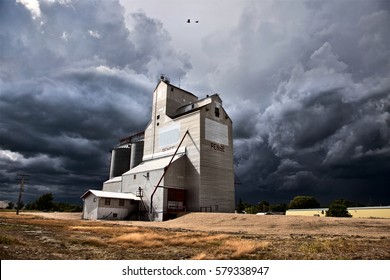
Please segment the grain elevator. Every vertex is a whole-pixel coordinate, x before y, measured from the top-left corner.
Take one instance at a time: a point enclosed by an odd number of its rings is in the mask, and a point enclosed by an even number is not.
[[[103,183],[102,195],[115,196],[118,201],[113,198],[112,203],[119,205],[120,194],[127,195],[132,194],[132,200],[128,195],[126,199],[132,206],[128,213],[127,218],[161,221],[176,217],[184,212],[234,212],[234,201],[235,195],[234,184],[232,122],[222,105],[222,100],[218,94],[208,95],[204,99],[199,99],[193,94],[171,84],[168,79],[162,76],[153,93],[153,101],[150,121],[144,132],[139,132],[120,140],[119,144],[112,150],[109,180]],[[90,191],[82,196],[84,203],[84,209],[93,209],[90,204],[94,201]],[[105,218],[114,219],[114,213],[107,202],[102,209]]]

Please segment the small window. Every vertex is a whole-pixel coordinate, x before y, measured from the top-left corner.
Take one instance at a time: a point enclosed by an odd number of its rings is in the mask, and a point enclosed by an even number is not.
[[[171,86],[171,92],[175,91],[174,90],[173,86],[172,88]]]
[[[148,173],[147,171],[146,178],[149,179],[150,173],[149,175],[149,171]]]
[[[111,202],[110,198],[105,198],[105,205],[110,205],[110,200]]]
[[[121,199],[119,201],[119,206],[124,206],[125,200]]]
[[[157,115],[157,120],[160,119],[160,115]]]
[[[136,174],[134,174],[133,177],[134,180],[136,180]]]
[[[159,126],[159,123],[157,123],[157,126]]]
[[[113,213],[113,217],[116,218],[117,217],[117,213]]]
[[[218,117],[220,116],[220,112],[219,108],[216,107],[215,110],[215,116]]]

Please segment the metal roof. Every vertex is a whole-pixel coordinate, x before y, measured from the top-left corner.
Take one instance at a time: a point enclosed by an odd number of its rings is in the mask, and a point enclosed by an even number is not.
[[[140,164],[139,165],[123,174],[123,176],[127,175],[134,174],[156,170],[163,169],[168,165],[172,157],[173,156],[167,156],[161,158],[145,161]],[[176,155],[172,162],[173,162],[185,155],[183,154],[179,155]]]
[[[91,193],[97,197],[106,198],[129,199],[127,200],[139,200],[141,199],[134,194],[132,193],[108,192],[106,191],[93,190],[89,190],[80,197],[83,198],[88,195],[87,194]]]
[[[122,180],[122,176],[116,176],[118,177],[114,177],[104,182],[104,183],[108,183],[121,182]]]

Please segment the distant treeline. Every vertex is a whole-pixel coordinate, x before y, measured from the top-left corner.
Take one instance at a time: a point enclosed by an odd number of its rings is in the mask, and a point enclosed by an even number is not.
[[[320,204],[314,197],[310,196],[296,196],[291,200],[289,204],[283,203],[278,204],[270,205],[270,203],[264,200],[255,205],[244,202],[240,199],[235,210],[239,213],[255,214],[260,212],[264,213],[270,212],[274,212],[285,213],[289,209],[302,209],[319,208]],[[329,204],[329,209],[327,212],[327,216],[342,217],[349,217],[347,209],[349,207],[361,207],[365,205],[359,203],[355,203],[344,199],[336,199]]]
[[[68,203],[64,202],[54,202],[54,197],[51,192],[43,195],[38,198],[34,202],[27,204],[22,203],[24,202],[20,202],[19,209],[30,210],[48,211],[67,212],[81,212],[82,210],[82,206]],[[9,202],[7,209],[15,209],[17,208],[17,204],[13,202]]]

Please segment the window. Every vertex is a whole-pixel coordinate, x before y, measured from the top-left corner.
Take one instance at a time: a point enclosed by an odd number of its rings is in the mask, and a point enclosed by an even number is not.
[[[111,200],[109,199],[111,198],[105,198],[105,205],[110,205]]]
[[[93,202],[96,202],[97,200],[97,198],[95,196],[93,199]]]
[[[160,118],[160,115],[157,115],[157,120],[161,119]]]
[[[149,175],[149,171],[148,173],[147,171],[146,178],[149,179],[150,173]]]
[[[113,217],[116,218],[117,217],[117,213],[113,213]]]
[[[215,110],[215,116],[218,117],[220,116],[220,112],[219,108],[216,107]]]
[[[119,201],[119,206],[124,206],[125,200],[121,199]]]
[[[136,180],[136,174],[134,174],[133,177],[134,180]]]

